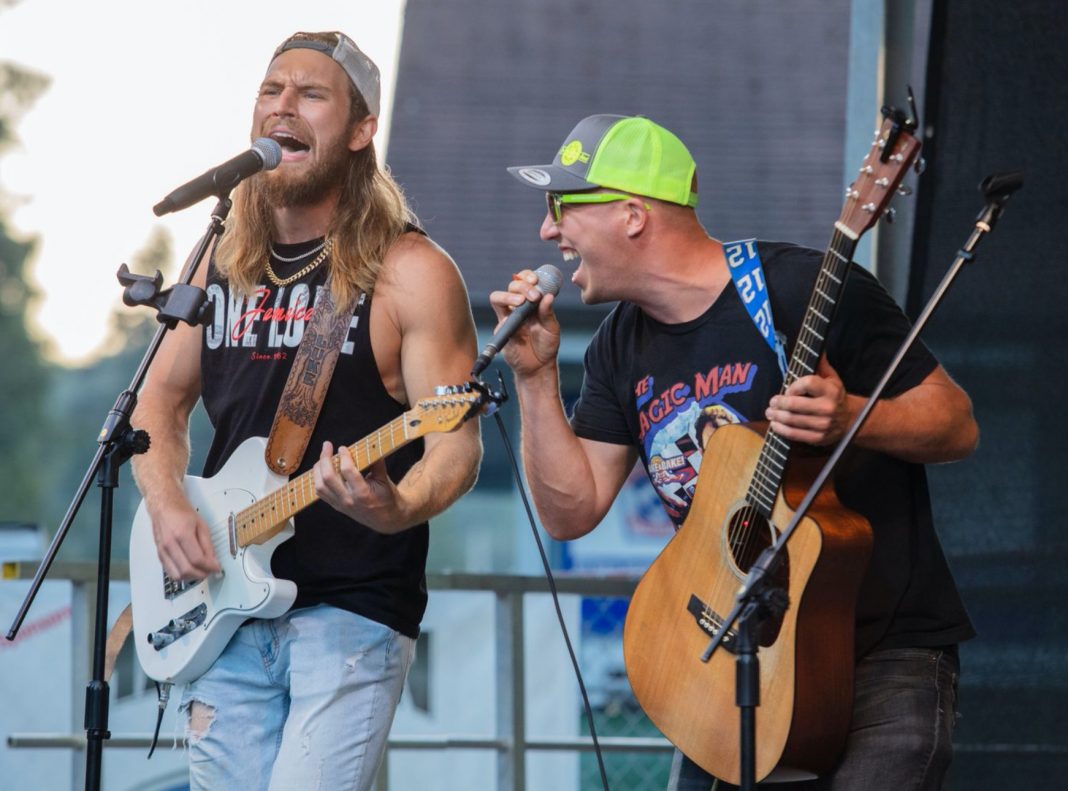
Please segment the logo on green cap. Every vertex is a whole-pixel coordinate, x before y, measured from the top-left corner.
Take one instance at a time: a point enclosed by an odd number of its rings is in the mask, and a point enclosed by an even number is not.
[[[566,167],[571,165],[578,161],[588,162],[590,155],[582,150],[582,144],[580,140],[573,140],[563,146],[560,152],[560,161],[562,165]]]

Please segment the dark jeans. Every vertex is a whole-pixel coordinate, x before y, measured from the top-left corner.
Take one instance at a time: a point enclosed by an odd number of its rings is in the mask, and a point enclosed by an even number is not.
[[[766,784],[759,787],[792,791],[938,791],[952,758],[952,733],[956,718],[959,665],[955,650],[909,648],[875,651],[857,665],[853,717],[845,750],[839,763],[831,773],[816,780],[787,784]],[[676,750],[668,791],[722,791],[735,788],[714,778]]]

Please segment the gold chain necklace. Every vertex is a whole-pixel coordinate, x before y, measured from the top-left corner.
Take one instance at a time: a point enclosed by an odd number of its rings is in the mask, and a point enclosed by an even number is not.
[[[266,261],[265,270],[267,276],[271,283],[277,287],[283,287],[292,283],[298,280],[319,266],[328,256],[332,248],[332,240],[328,240],[321,251],[318,256],[296,273],[284,279],[280,278],[276,275],[271,267],[269,255]]]

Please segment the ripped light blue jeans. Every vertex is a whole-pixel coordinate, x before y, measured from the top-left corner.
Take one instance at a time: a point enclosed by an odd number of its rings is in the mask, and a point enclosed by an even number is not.
[[[278,791],[342,789],[360,791],[371,789],[415,648],[415,641],[382,624],[340,609],[321,605],[289,612],[275,619],[250,621],[241,627],[211,669],[183,690],[181,709],[188,725],[191,790],[245,789]]]

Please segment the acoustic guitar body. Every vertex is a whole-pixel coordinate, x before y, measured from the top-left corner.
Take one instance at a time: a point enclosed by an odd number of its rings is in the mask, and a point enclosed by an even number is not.
[[[782,489],[771,512],[772,529],[746,500],[765,437],[754,425],[728,425],[715,430],[705,451],[697,489],[687,520],[643,576],[630,603],[623,634],[625,664],[636,698],[653,723],[685,754],[711,774],[730,783],[740,783],[739,713],[735,695],[736,670],[731,637],[706,663],[700,657],[728,614],[750,566],[794,516],[790,503],[799,504],[822,460],[791,455]],[[843,508],[826,485],[788,542],[788,564],[776,578],[789,595],[789,607],[780,621],[766,623],[759,634],[760,704],[756,710],[756,779],[767,779],[774,770],[777,779],[818,775],[831,767],[843,748],[850,721],[854,678],[854,605],[871,546],[871,528],[862,517]]]

